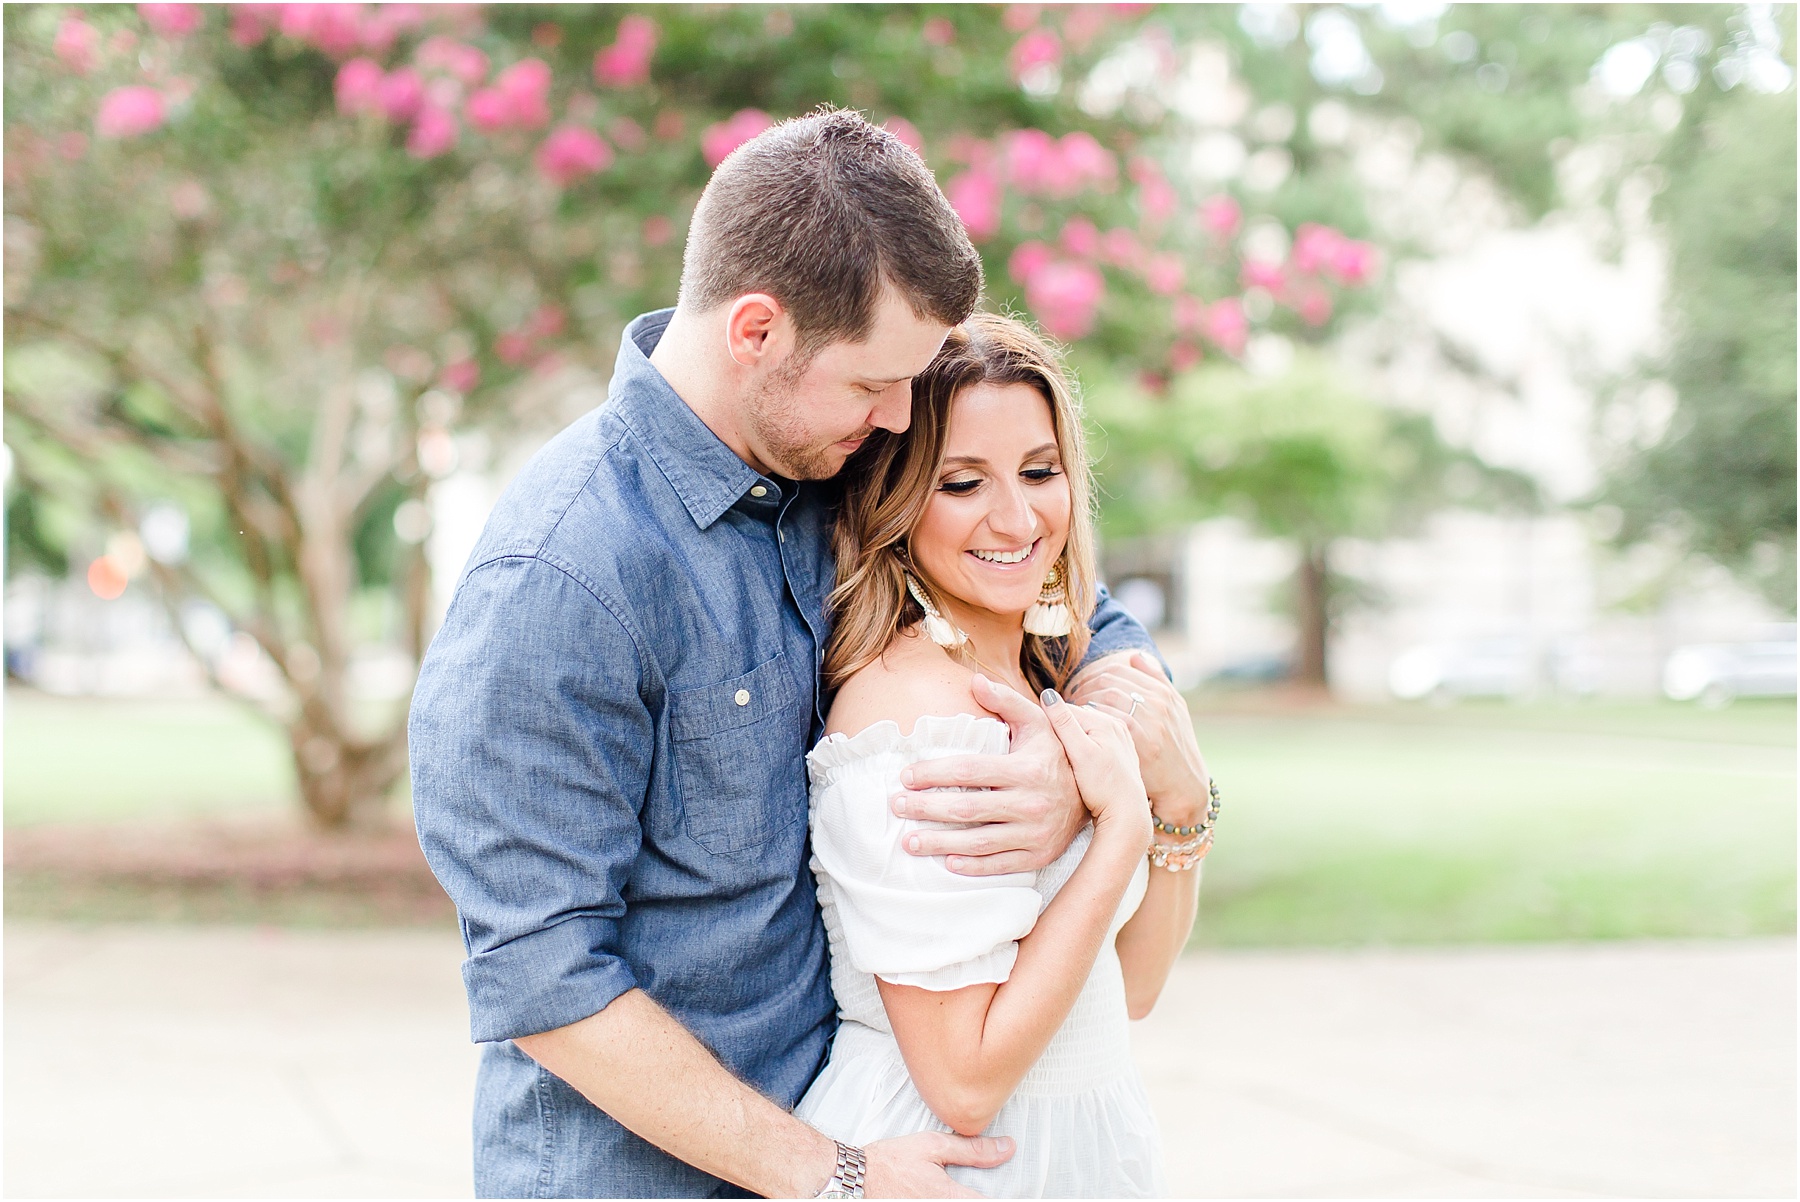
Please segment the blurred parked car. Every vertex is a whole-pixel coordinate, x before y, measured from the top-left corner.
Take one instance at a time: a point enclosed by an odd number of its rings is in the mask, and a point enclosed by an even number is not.
[[[1796,695],[1796,639],[1792,625],[1773,632],[1777,637],[1762,641],[1726,644],[1704,644],[1679,647],[1670,654],[1663,668],[1663,689],[1666,696],[1677,701],[1697,700],[1704,706],[1721,706],[1739,697],[1792,697]]]
[[[1401,700],[1447,700],[1466,697],[1515,697],[1530,691],[1533,681],[1532,662],[1525,639],[1516,637],[1500,637],[1469,641],[1415,646],[1401,653],[1391,664],[1388,675],[1389,690]]]

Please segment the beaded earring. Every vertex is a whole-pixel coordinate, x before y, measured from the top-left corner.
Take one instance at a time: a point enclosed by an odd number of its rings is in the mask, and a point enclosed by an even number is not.
[[[1053,564],[1046,578],[1038,599],[1026,612],[1023,619],[1023,628],[1027,633],[1043,637],[1061,637],[1070,634],[1073,622],[1071,611],[1067,603],[1067,594],[1060,563]]]
[[[907,570],[905,577],[908,592],[924,613],[924,627],[927,637],[938,646],[951,650],[960,649],[967,641],[967,635],[953,624],[935,607],[911,572]]]

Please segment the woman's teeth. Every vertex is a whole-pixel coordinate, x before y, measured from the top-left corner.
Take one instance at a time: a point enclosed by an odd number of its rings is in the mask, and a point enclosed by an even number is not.
[[[1029,557],[1035,544],[1014,552],[971,550],[972,555],[987,562],[1002,564],[1014,564],[1022,562]]]

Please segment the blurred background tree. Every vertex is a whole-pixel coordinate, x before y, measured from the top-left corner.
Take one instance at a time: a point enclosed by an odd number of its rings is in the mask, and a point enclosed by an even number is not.
[[[1201,513],[1238,511],[1301,547],[1302,668],[1322,674],[1332,539],[1403,526],[1413,503],[1474,503],[1511,485],[1413,415],[1321,371],[1310,356],[1378,314],[1394,260],[1436,253],[1430,235],[1383,235],[1360,130],[1442,151],[1495,186],[1525,223],[1571,201],[1567,180],[1585,172],[1604,198],[1658,165],[1668,183],[1662,211],[1680,241],[1679,205],[1729,193],[1689,189],[1708,153],[1709,107],[1787,88],[1774,18],[1704,6],[669,6],[149,5],[6,9],[6,272],[9,566],[82,573],[103,597],[144,576],[216,680],[285,726],[306,808],[323,825],[343,824],[384,794],[404,769],[404,703],[372,713],[349,684],[358,645],[387,640],[416,662],[433,620],[426,554],[433,485],[495,442],[597,403],[618,331],[633,314],[673,302],[687,216],[713,165],[770,122],[828,102],[860,108],[922,150],[985,256],[991,304],[1023,310],[1068,344],[1096,386],[1096,414],[1120,423],[1105,470],[1118,483],[1176,472],[1193,494],[1186,504],[1155,504],[1115,482],[1109,529],[1164,529]],[[1666,367],[1686,406],[1661,455],[1776,447],[1759,489],[1774,494],[1780,449],[1749,416],[1793,406],[1771,367],[1779,328],[1698,320],[1705,306],[1678,300],[1696,330]],[[1755,571],[1792,539],[1791,436],[1784,536],[1769,496],[1736,514],[1738,534],[1693,545]],[[1703,497],[1657,486],[1637,512],[1703,532]],[[1754,382],[1707,394],[1697,356],[1728,352]],[[1698,218],[1687,263],[1763,252],[1706,240]],[[1228,457],[1199,427],[1219,405],[1236,414]],[[232,670],[247,639],[265,656],[273,684]],[[1792,204],[1787,229],[1787,343],[1792,352]],[[1703,325],[1761,351],[1698,342]]]

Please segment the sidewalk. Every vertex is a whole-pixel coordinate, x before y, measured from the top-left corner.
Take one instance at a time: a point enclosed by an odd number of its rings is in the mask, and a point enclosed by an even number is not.
[[[1163,1125],[1173,1192],[1179,1196],[1792,1196],[1795,1188],[1795,960],[1792,940],[1417,951],[1208,953],[1186,959],[1134,1043]],[[467,1196],[473,1049],[468,1045],[453,933],[118,927],[92,929],[6,924],[5,1192],[9,1196]]]

